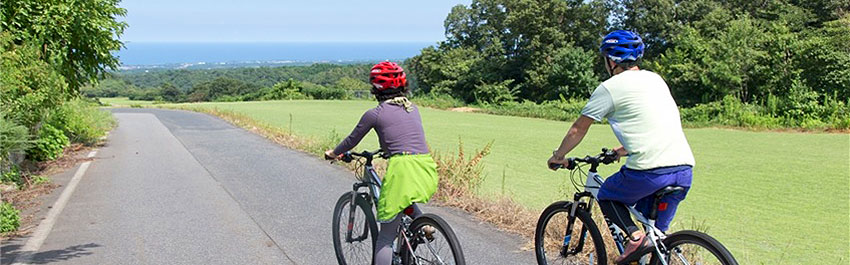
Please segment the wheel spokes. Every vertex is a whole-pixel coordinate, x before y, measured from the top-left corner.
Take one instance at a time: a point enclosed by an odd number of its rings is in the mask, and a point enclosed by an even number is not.
[[[352,207],[355,209],[347,208],[343,208],[340,212],[340,223],[338,228],[341,239],[341,244],[343,255],[348,264],[359,264],[371,262],[372,242],[369,238],[369,230],[365,214],[357,205],[348,204],[347,207]]]

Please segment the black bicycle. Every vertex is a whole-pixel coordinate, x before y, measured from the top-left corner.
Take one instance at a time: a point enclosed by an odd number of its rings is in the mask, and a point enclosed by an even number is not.
[[[332,232],[334,247],[339,264],[371,264],[378,228],[375,216],[375,210],[378,200],[382,183],[372,164],[374,156],[389,159],[389,155],[380,150],[376,152],[363,151],[359,153],[353,152],[348,152],[343,155],[341,161],[348,162],[356,161],[359,170],[355,170],[357,179],[353,186],[353,190],[342,195],[337,202],[334,210],[332,222],[333,228]],[[465,260],[458,239],[448,223],[438,216],[433,214],[423,214],[415,219],[411,217],[412,208],[408,207],[404,212],[396,241],[393,247],[393,264],[416,265],[420,264],[465,265]]]
[[[535,236],[535,248],[538,264],[608,264],[608,253],[602,234],[590,213],[603,180],[597,172],[598,164],[612,164],[617,158],[615,151],[603,148],[600,155],[581,158],[569,158],[567,166],[555,164],[549,166],[554,169],[565,168],[571,170],[570,178],[576,190],[573,201],[561,201],[553,203],[545,209],[538,220]],[[738,263],[727,249],[715,239],[705,233],[689,230],[680,231],[667,235],[654,226],[658,210],[666,209],[666,204],[660,203],[663,197],[684,191],[684,187],[668,186],[657,191],[654,196],[654,205],[647,218],[631,206],[629,210],[643,226],[652,247],[639,249],[636,258],[624,260],[618,264],[646,264],[705,265],[712,264],[737,265]],[[623,254],[626,232],[605,218],[618,254]],[[585,185],[580,184],[575,178],[577,172],[586,177]],[[587,165],[591,167],[585,172],[580,168]]]

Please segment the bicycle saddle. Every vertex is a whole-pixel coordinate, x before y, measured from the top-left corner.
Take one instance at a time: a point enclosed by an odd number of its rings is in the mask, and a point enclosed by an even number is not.
[[[671,194],[675,194],[681,192],[685,190],[685,187],[677,186],[667,186],[654,193],[656,194],[654,195],[658,198]]]

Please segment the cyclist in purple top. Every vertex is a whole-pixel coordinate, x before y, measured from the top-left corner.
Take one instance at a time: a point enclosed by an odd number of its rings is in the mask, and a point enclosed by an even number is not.
[[[374,251],[373,264],[388,265],[392,262],[392,243],[397,235],[403,210],[412,205],[414,218],[422,213],[414,203],[426,203],[436,191],[438,183],[436,164],[430,156],[418,108],[406,98],[406,76],[401,67],[391,62],[382,62],[373,67],[370,74],[370,80],[373,86],[372,92],[380,103],[374,108],[365,112],[352,132],[334,149],[325,151],[326,158],[336,158],[355,147],[370,130],[374,129],[378,135],[381,148],[390,155],[386,173],[383,179],[377,207],[377,218],[381,225]],[[426,233],[435,231],[431,228],[425,228]]]

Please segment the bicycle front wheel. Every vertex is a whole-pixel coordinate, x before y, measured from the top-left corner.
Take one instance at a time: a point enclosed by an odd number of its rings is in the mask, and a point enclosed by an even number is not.
[[[371,264],[372,260],[372,254],[376,239],[378,230],[371,205],[362,196],[349,192],[342,195],[338,201],[333,212],[332,227],[333,242],[336,255],[339,265],[354,264]],[[355,199],[354,203],[351,202],[352,197]]]
[[[666,238],[663,242],[666,247],[669,251],[666,258],[667,264],[674,265],[737,265],[738,263],[727,249],[715,239],[708,235],[697,231],[687,230],[683,230],[672,234]],[[654,255],[650,264],[662,264],[657,256],[658,255]]]
[[[447,222],[437,215],[431,214],[423,214],[414,220],[409,227],[414,237],[408,239],[410,243],[410,247],[413,251],[412,253],[403,247],[400,252],[404,264],[415,265],[435,264],[446,265],[465,265],[465,260],[461,246],[455,234]]]
[[[539,265],[560,264],[607,264],[607,257],[603,239],[596,224],[584,207],[577,208],[574,216],[570,216],[573,202],[560,201],[552,204],[544,210],[539,219],[535,233],[535,251],[537,259]]]

